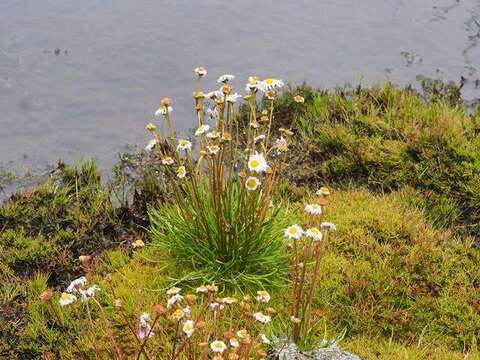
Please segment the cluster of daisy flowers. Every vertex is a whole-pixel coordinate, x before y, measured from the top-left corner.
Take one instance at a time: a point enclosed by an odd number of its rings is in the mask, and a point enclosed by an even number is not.
[[[66,306],[71,304],[79,300],[83,302],[87,302],[89,298],[94,297],[96,293],[100,290],[99,286],[95,284],[87,287],[87,279],[84,275],[72,281],[61,295],[59,301],[58,301],[61,306]]]
[[[292,312],[291,316],[292,324],[292,337],[294,341],[297,341],[303,331],[308,329],[311,319],[310,320],[312,302],[318,280],[320,262],[323,256],[329,233],[336,230],[336,225],[332,223],[323,221],[328,203],[328,199],[330,195],[330,190],[326,187],[321,187],[316,193],[316,201],[305,205],[304,209],[305,217],[305,228],[295,223],[284,230],[284,236],[291,242],[289,246],[292,250],[292,281],[293,285],[292,296]]]
[[[183,221],[196,222],[199,234],[196,238],[198,242],[208,242],[213,240],[217,255],[222,262],[234,256],[241,261],[248,259],[266,218],[271,216],[272,199],[279,178],[286,165],[287,155],[294,133],[289,129],[272,126],[274,115],[274,103],[284,85],[283,80],[272,78],[261,79],[255,76],[249,77],[242,95],[234,90],[235,75],[228,74],[221,75],[217,80],[219,88],[208,92],[202,90],[202,82],[208,71],[201,66],[194,70],[198,83],[197,90],[193,92],[196,118],[195,129],[191,137],[178,136],[173,128],[172,115],[173,111],[172,100],[167,97],[163,98],[155,115],[161,119],[161,124],[149,123],[146,127],[153,137],[146,148],[166,185],[174,194]],[[230,231],[232,221],[245,230],[241,236]],[[216,227],[214,239],[205,235],[212,226]],[[208,220],[211,216],[210,209],[214,211],[214,225]],[[237,104],[241,102],[245,111],[239,113]],[[297,94],[295,101],[301,103],[305,100]],[[234,213],[228,210],[236,206],[240,209]]]
[[[193,93],[196,104],[198,126],[194,132],[197,143],[200,143],[199,156],[199,163],[205,158],[220,158],[225,161],[223,150],[231,141],[239,142],[238,132],[235,137],[233,133],[235,129],[228,114],[233,113],[233,105],[243,98],[249,105],[256,101],[256,94],[261,93],[272,101],[277,97],[277,93],[284,85],[282,80],[271,78],[261,80],[255,76],[250,76],[245,87],[245,95],[243,96],[233,91],[233,87],[231,83],[235,76],[230,74],[223,74],[216,81],[221,85],[220,89],[205,93],[199,90]],[[264,109],[260,114],[252,116],[248,125],[248,133],[244,145],[246,169],[240,173],[244,178],[244,186],[249,191],[255,191],[262,186],[262,174],[272,173],[271,167],[267,162],[266,155],[276,155],[284,153],[288,150],[288,138],[294,134],[289,129],[280,129],[281,136],[274,140],[271,147],[269,148],[272,112]],[[174,146],[176,153],[160,152],[161,164],[169,168],[180,180],[188,176],[192,167],[185,163],[185,158],[189,158],[193,148],[194,140],[185,138],[176,139],[172,126],[170,115],[172,112],[171,99],[167,97],[162,100],[159,108],[154,115],[164,117],[170,132],[170,138],[175,141]],[[146,151],[151,152],[158,144],[162,143],[162,135],[155,123],[149,123],[146,127],[155,137],[145,147]],[[194,71],[199,81],[207,75],[207,69],[198,66]],[[297,95],[294,101],[303,102],[303,97]]]
[[[167,299],[165,304],[159,304],[154,307],[153,316],[147,312],[142,313],[138,318],[136,337],[140,340],[144,353],[148,343],[154,341],[157,333],[169,333],[173,341],[172,358],[177,358],[181,353],[187,357],[200,354],[201,358],[224,359],[264,359],[267,355],[266,348],[270,342],[269,338],[265,335],[265,326],[270,323],[276,311],[267,305],[270,301],[270,294],[264,290],[258,291],[256,297],[246,296],[240,299],[233,297],[218,297],[218,287],[212,284],[198,287],[195,291],[187,294],[182,294],[182,289],[178,287],[172,287],[166,291]],[[225,328],[226,323],[229,327]]]

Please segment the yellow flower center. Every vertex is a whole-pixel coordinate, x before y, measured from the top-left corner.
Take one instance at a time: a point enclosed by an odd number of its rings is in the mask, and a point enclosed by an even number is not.
[[[273,84],[274,80],[272,79],[266,79],[265,82],[270,85]]]
[[[254,188],[256,184],[255,180],[251,179],[247,181],[247,186],[250,188]]]
[[[297,228],[293,227],[292,226],[289,230],[289,233],[293,235],[295,235],[297,232]]]
[[[177,309],[173,314],[173,317],[177,319],[181,319],[184,315],[184,313],[181,309]]]
[[[261,163],[257,160],[251,160],[250,163],[250,167],[255,168],[257,168],[260,164]]]

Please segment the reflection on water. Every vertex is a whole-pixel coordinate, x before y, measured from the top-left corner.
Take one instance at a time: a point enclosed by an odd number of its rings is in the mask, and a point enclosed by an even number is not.
[[[195,2],[188,0],[165,1],[159,0],[42,0],[1,0],[0,8],[0,163],[12,160],[19,164],[44,164],[62,158],[68,161],[84,156],[96,156],[107,168],[125,144],[142,143],[148,138],[142,126],[151,119],[161,97],[169,94],[174,100],[176,126],[185,131],[193,122],[192,101],[189,96],[194,85],[193,68],[200,63],[209,69],[208,86],[213,88],[216,75],[227,72],[237,75],[239,90],[249,75],[274,76],[296,83],[306,80],[316,86],[333,86],[347,82],[373,83],[390,80],[403,84],[414,81],[418,74],[457,81],[464,77],[469,85],[479,77],[480,57],[480,0],[343,0],[329,1],[245,0],[235,3],[218,0]],[[467,97],[479,97],[474,86],[465,86]]]

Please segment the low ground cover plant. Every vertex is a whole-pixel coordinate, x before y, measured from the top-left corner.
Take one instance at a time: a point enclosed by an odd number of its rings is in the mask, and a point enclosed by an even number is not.
[[[447,91],[443,97],[437,85],[424,96],[410,88],[404,89],[388,84],[381,87],[346,89],[338,89],[331,92],[314,89],[305,85],[291,90],[293,94],[301,92],[305,100],[299,107],[290,94],[278,98],[275,115],[277,127],[290,127],[297,133],[289,152],[292,165],[289,177],[296,185],[317,186],[324,183],[343,185],[353,184],[366,187],[379,193],[388,192],[408,186],[418,190],[420,196],[415,199],[415,205],[423,208],[432,223],[439,228],[450,227],[460,234],[479,235],[480,213],[479,185],[480,181],[480,112],[463,108],[459,100],[455,101],[450,96],[454,91]],[[425,97],[431,99],[427,103]]]
[[[305,350],[341,339],[341,346],[369,359],[476,359],[480,334],[478,248],[475,230],[475,197],[463,188],[475,189],[476,115],[468,115],[457,105],[453,91],[446,101],[440,91],[426,100],[413,91],[389,86],[331,92],[313,90],[305,86],[280,93],[257,92],[255,105],[248,95],[237,113],[240,97],[218,91],[202,96],[200,83],[195,96],[198,135],[183,139],[173,132],[172,101],[163,101],[157,114],[166,122],[147,126],[154,137],[145,154],[123,156],[112,187],[103,185],[93,164],[58,172],[32,192],[16,195],[0,208],[0,221],[1,275],[0,324],[0,356],[7,359],[104,358],[195,358],[268,357],[289,341],[295,341]],[[265,258],[259,246],[236,253],[226,244],[245,245],[247,225],[268,230],[255,241],[272,245]],[[247,167],[256,150],[270,168],[258,173]],[[253,223],[241,214],[252,214],[265,209],[264,222]],[[415,147],[429,165],[411,156],[410,145]],[[250,337],[244,344],[237,332],[246,329]],[[252,91],[261,81],[252,77],[247,86]],[[423,169],[416,179],[407,172],[417,167]],[[248,144],[255,131],[254,147],[248,155]],[[244,233],[234,244],[233,231]],[[235,148],[237,127],[241,146]],[[236,159],[230,177],[230,159]],[[320,186],[331,183],[333,192]],[[249,176],[255,179],[246,190]],[[203,293],[208,284],[214,291]],[[268,183],[276,189],[268,193]]]

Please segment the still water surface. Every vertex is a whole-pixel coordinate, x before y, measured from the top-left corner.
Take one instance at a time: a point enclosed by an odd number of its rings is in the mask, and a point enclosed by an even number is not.
[[[62,159],[72,161],[84,156],[93,156],[107,169],[126,144],[143,144],[149,139],[144,129],[162,96],[173,97],[175,122],[180,131],[188,129],[193,123],[191,92],[195,86],[193,69],[198,63],[208,67],[207,90],[212,90],[217,76],[225,72],[235,74],[237,88],[243,90],[247,75],[273,76],[295,84],[305,80],[316,86],[332,87],[346,82],[368,84],[390,80],[402,84],[412,83],[419,74],[441,79],[458,81],[462,76],[473,81],[480,76],[480,0],[251,0],[233,1],[211,0],[196,1],[190,0],[0,0],[0,163],[13,162],[14,167],[41,166]],[[480,97],[479,93],[473,88],[464,94],[469,98]]]

